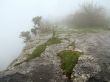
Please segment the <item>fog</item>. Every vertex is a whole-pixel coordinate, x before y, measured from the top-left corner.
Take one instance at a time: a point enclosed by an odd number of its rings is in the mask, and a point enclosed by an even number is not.
[[[30,29],[32,27],[32,23],[31,19],[35,16],[39,16],[38,15],[45,17],[44,18],[53,20],[55,19],[62,18],[66,15],[71,14],[69,13],[73,12],[78,9],[79,5],[83,3],[90,2],[92,2],[103,5],[104,6],[107,8],[109,7],[110,0],[77,0],[0,0],[0,70],[2,70],[6,68],[20,53],[24,45],[23,41],[19,37],[20,32],[26,30]]]

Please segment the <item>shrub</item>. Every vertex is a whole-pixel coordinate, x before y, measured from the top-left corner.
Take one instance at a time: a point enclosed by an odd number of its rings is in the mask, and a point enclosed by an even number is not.
[[[41,16],[37,16],[32,19],[32,20],[36,28],[36,25],[40,26],[40,24],[42,17]]]
[[[73,25],[75,25],[77,27],[90,27],[88,28],[93,27],[108,27],[108,20],[106,16],[106,14],[103,7],[92,4],[84,4],[86,5],[82,5],[80,9],[78,9],[80,10],[76,12],[73,16],[73,20],[72,21]]]
[[[24,31],[26,32],[21,32],[20,38],[21,36],[24,40],[24,42],[26,42],[30,40],[31,38],[30,32],[28,31]]]

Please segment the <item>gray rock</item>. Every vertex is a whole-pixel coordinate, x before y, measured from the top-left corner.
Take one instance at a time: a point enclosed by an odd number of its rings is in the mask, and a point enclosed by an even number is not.
[[[27,55],[28,54],[32,53],[33,49],[39,45],[45,42],[49,39],[50,36],[45,37],[41,37],[36,43],[36,39],[28,43],[27,43],[20,56],[14,61],[12,63],[8,68],[8,69],[0,73],[0,82],[70,82],[71,80],[68,80],[67,77],[64,76],[63,73],[62,69],[60,67],[61,64],[59,58],[57,57],[57,53],[64,50],[72,50],[83,52],[83,55],[80,56],[77,64],[73,70],[72,76],[72,81],[75,82],[109,82],[110,80],[110,40],[110,33],[106,32],[107,33],[102,32],[104,33],[82,33],[78,34],[78,33],[69,34],[63,33],[59,34],[59,36],[62,40],[62,43],[49,46],[48,45],[46,49],[41,55],[41,56],[31,60],[32,61],[27,62],[22,62],[25,59]],[[74,45],[69,46],[71,42],[75,42],[75,48],[73,48]],[[17,66],[13,66],[17,63],[21,62],[21,64]]]
[[[110,46],[110,34],[106,32],[107,33],[89,33],[81,36],[76,39],[76,46],[77,48],[82,50],[85,55],[82,55],[79,59],[78,63],[75,67],[73,71],[74,71],[73,76],[74,77],[76,78],[72,81],[75,82],[108,82],[110,79],[110,68],[109,70],[110,62],[110,50],[109,52]]]

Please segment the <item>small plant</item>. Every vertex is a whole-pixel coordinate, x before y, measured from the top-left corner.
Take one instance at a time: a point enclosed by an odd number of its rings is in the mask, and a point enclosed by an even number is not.
[[[71,79],[71,77],[72,71],[76,64],[81,53],[77,51],[65,50],[63,52],[62,50],[59,54],[58,52],[58,55],[61,59],[61,67],[63,70],[65,75],[70,79]]]

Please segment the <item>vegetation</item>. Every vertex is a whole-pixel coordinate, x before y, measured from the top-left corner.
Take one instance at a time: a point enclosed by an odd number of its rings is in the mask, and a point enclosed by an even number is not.
[[[21,32],[20,38],[21,37],[23,37],[24,41],[24,42],[28,42],[30,40],[31,36],[29,31],[25,31],[27,32]]]
[[[40,24],[42,17],[40,16],[36,16],[38,17],[34,17],[32,20],[34,24],[34,27],[36,27],[36,25],[40,26]]]
[[[29,55],[25,61],[22,61],[25,62],[35,58],[40,56],[42,52],[44,52],[46,48],[46,46],[50,46],[49,45],[61,43],[61,40],[59,38],[55,37],[55,31],[53,31],[53,37],[52,35],[52,39],[51,37],[47,42],[36,47],[34,51],[33,50],[32,54]],[[37,27],[42,27],[42,29],[40,28],[41,31],[45,32],[44,30],[46,29],[46,32],[50,31],[51,31],[53,30],[48,29],[50,28],[49,25],[51,25],[47,22],[45,22],[41,21],[42,16],[41,18],[41,16],[36,16],[38,17],[34,17],[32,20],[34,24],[34,28],[31,29],[32,34],[36,35],[37,33],[36,34]],[[30,32],[26,31],[28,32],[23,32],[22,31],[21,36],[26,38],[26,40],[30,39],[31,37]],[[15,64],[18,65],[22,63],[22,62],[19,63]],[[36,25],[37,25],[37,26],[36,27]],[[45,28],[44,29],[44,27],[45,27]]]
[[[63,52],[62,50],[59,54],[58,52],[58,55],[61,59],[61,67],[63,70],[65,75],[70,79],[71,77],[72,71],[77,62],[79,57],[81,53],[77,51],[65,50]]]
[[[36,47],[36,49],[31,53],[33,54],[31,54],[27,57],[26,61],[28,61],[37,57],[40,57],[41,53],[45,51],[46,47],[47,46],[55,44],[61,43],[61,40],[60,39],[53,37],[55,38],[50,38],[47,42]]]
[[[91,28],[98,28],[99,27],[100,28],[105,27],[103,28],[108,27],[109,21],[107,16],[105,12],[105,9],[101,6],[96,5],[92,4],[85,4],[83,5],[82,5],[80,9],[73,14],[75,15],[71,15],[71,16],[67,18],[70,19],[66,21],[70,22],[73,26],[79,27],[83,27],[86,28],[84,27]]]
[[[65,21],[65,25],[66,24],[71,27],[87,28],[93,28],[91,29],[102,28],[108,28],[109,26],[109,17],[107,13],[106,14],[106,9],[102,6],[96,5],[98,4],[89,3],[87,4],[85,4],[81,5],[79,10],[78,10],[74,13],[66,17]]]
[[[31,54],[27,57],[26,61],[28,61],[37,57],[40,57],[41,53],[45,51],[46,47],[46,46],[45,42],[44,44],[37,46],[36,49],[31,53],[33,54]]]
[[[37,33],[36,29],[37,30],[36,28],[32,28],[31,30],[32,34],[36,35]]]

